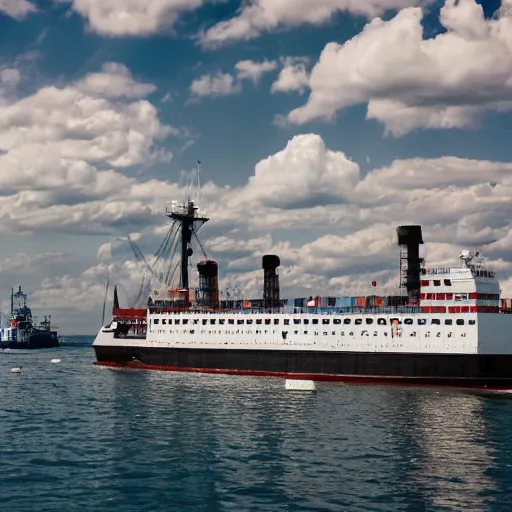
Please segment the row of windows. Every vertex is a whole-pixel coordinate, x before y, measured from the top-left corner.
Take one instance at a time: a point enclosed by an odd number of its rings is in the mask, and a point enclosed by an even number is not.
[[[334,318],[331,322],[335,325],[343,324],[349,326],[352,322],[352,318],[343,318],[345,319]],[[357,318],[353,321],[355,325],[361,325],[363,324],[370,325],[374,323],[374,318],[366,318],[364,322],[362,318]],[[252,325],[254,320],[252,319],[236,319],[236,325]],[[310,323],[310,319],[293,319],[293,325],[298,325],[302,324],[307,325]],[[210,318],[209,325],[216,325],[218,320],[218,325],[224,325],[226,319],[220,319]],[[188,324],[189,319],[174,319],[174,325],[179,325],[181,321],[184,325]],[[418,318],[416,321],[417,325],[427,325],[427,318]],[[414,325],[414,319],[410,318],[403,319],[403,324],[410,325]],[[387,325],[387,320],[384,318],[377,318],[377,325]],[[442,320],[433,318],[430,325],[440,325]],[[401,324],[402,320],[397,318],[389,320],[391,324]],[[464,319],[455,319],[455,325],[464,325]],[[322,325],[329,325],[331,320],[327,318],[322,319]],[[453,325],[453,319],[445,319],[444,325]],[[227,319],[228,326],[229,325],[235,325],[235,319]],[[290,319],[283,319],[283,325],[287,326],[290,325]],[[256,325],[262,325],[263,319],[255,319]],[[319,324],[319,319],[311,319],[311,323],[315,325]],[[475,320],[471,319],[467,321],[469,325],[475,325]],[[152,324],[157,325],[160,323],[160,319],[154,319]],[[271,325],[271,319],[265,319],[265,325]],[[167,319],[162,319],[161,325],[167,325]],[[208,319],[202,319],[202,325],[208,324]],[[196,325],[199,323],[199,319],[193,319],[193,324]],[[279,319],[274,319],[274,325],[279,325]],[[168,324],[172,325],[172,319],[168,319]]]
[[[270,334],[267,330],[246,331],[240,330],[233,331],[229,330],[224,331],[210,330],[206,331],[201,329],[200,333],[203,335],[205,334],[212,335],[235,335],[244,334],[248,335],[259,334]],[[161,334],[195,334],[194,328],[189,330],[177,331],[175,332],[172,330],[168,332],[161,330],[155,330],[154,332]],[[306,331],[301,332],[297,330],[292,332],[296,335],[308,335],[308,334],[317,336],[319,335],[328,336],[330,332],[326,331],[322,332],[316,331],[312,332]],[[382,334],[387,337],[389,333],[385,331],[383,332],[373,331],[373,336],[378,336]],[[330,335],[334,336],[338,335],[345,336],[345,331],[338,332],[333,330]],[[364,330],[360,333],[363,336],[369,336],[372,331]],[[288,331],[282,331],[282,339],[287,340]],[[391,334],[393,338],[402,336],[401,332]],[[412,331],[408,336],[413,337],[418,335],[416,331]],[[430,330],[423,334],[427,338],[431,336]],[[447,336],[449,338],[453,337],[453,333],[448,331]],[[351,331],[346,335],[351,336],[357,334]],[[441,337],[441,332],[436,333],[436,337]],[[466,337],[466,333],[461,333],[460,337]]]
[[[421,280],[421,286],[430,286],[430,282],[431,283],[429,280]],[[444,279],[443,282],[445,286],[451,286],[452,284],[450,279]],[[441,286],[441,280],[434,280],[433,279],[432,284],[434,286]]]
[[[454,300],[458,301],[465,300],[499,300],[499,294],[488,294],[472,292],[468,294],[466,293],[460,293],[456,294],[450,293],[420,293],[420,300]]]

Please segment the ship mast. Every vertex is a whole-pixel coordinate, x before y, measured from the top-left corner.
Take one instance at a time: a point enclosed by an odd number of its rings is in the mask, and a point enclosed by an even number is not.
[[[210,219],[204,215],[199,211],[200,166],[201,162],[197,161],[197,199],[195,203],[190,197],[187,197],[184,202],[180,204],[176,201],[172,201],[171,208],[166,210],[166,215],[179,224],[181,247],[181,260],[180,287],[183,289],[189,289],[189,278],[188,271],[189,259],[194,252],[190,246],[193,234],[205,223]]]

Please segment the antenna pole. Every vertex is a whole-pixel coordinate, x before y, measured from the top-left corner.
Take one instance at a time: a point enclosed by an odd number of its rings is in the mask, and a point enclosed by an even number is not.
[[[200,178],[201,162],[199,159],[197,162],[197,194],[196,207],[200,208]]]

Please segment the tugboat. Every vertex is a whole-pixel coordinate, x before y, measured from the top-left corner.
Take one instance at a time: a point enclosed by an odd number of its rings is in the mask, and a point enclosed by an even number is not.
[[[51,316],[44,316],[44,320],[38,324],[34,323],[31,310],[27,305],[27,296],[19,286],[18,291],[11,290],[11,311],[7,326],[0,327],[0,348],[17,349],[31,349],[52,348],[59,347],[59,343],[57,331],[51,329]]]

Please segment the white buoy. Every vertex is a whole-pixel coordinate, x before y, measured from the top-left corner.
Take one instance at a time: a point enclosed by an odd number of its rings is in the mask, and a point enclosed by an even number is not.
[[[50,362],[54,364],[60,363],[61,361],[61,359],[52,359]]]
[[[11,368],[11,373],[21,373],[21,368],[23,367],[19,367],[15,368]]]
[[[287,379],[286,378],[285,387],[286,390],[303,391],[315,391],[316,387],[315,386],[315,382],[311,380]]]

